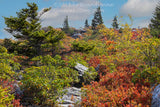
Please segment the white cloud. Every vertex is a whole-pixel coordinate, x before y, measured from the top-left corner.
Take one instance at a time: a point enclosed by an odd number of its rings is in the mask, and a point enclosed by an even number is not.
[[[44,14],[41,18],[42,22],[42,26],[49,26],[58,27],[62,27],[62,25],[66,16],[68,16],[69,20],[69,25],[74,27],[78,27],[83,26],[85,20],[90,18],[94,13],[96,9],[99,5],[107,7],[111,7],[114,5],[112,4],[103,4],[97,0],[56,0],[54,4],[52,5],[52,9],[48,12]],[[74,23],[81,22],[81,25],[77,24]],[[103,13],[103,10],[102,11]]]
[[[133,16],[134,17],[139,17],[148,16],[152,16],[152,14],[157,4],[157,2],[160,0],[128,0],[127,3],[126,3],[121,7],[120,11],[120,15],[127,15],[129,14]]]
[[[91,9],[87,8],[88,7],[79,6],[78,4],[76,5],[63,5],[59,8],[57,8],[53,9],[46,13],[42,16],[42,21],[43,19],[42,24],[44,26],[50,26],[48,25],[55,26],[60,24],[62,25],[64,20],[67,15],[69,19],[69,21],[82,21],[88,18],[92,13]]]
[[[98,0],[64,0],[60,0],[60,2],[55,3],[55,5],[57,4],[61,4],[61,6],[60,7],[56,7],[56,9],[53,5],[53,9],[52,9],[46,13],[41,17],[42,21],[42,26],[49,26],[58,27],[62,27],[62,25],[66,16],[68,16],[69,21],[73,22],[68,24],[73,25],[74,21],[83,21],[84,23],[85,19],[86,19],[93,15],[95,9],[93,9],[93,7],[98,5]],[[63,3],[62,1],[63,1],[64,1]],[[66,3],[65,1],[67,1]],[[68,1],[70,1],[69,3]],[[72,3],[73,2],[75,3]],[[57,26],[58,25],[60,26]]]
[[[148,27],[148,26],[150,23],[150,18],[148,18],[144,19],[136,20],[135,23],[136,27],[141,27],[139,28],[147,27]]]
[[[98,0],[60,0],[63,1],[69,1],[73,2],[86,3],[96,3],[100,1]]]

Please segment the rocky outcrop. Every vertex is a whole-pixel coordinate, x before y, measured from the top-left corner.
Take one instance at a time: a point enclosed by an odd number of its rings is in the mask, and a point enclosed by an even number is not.
[[[79,76],[83,76],[84,72],[88,70],[88,68],[83,65],[79,63],[77,63],[77,66],[76,64],[75,69],[79,72]]]
[[[72,87],[62,90],[66,92],[66,94],[65,94],[60,98],[57,100],[59,102],[58,106],[61,107],[80,107],[81,99],[81,89],[79,88],[73,87]]]
[[[156,86],[152,92],[152,102],[151,107],[160,107],[160,84]]]

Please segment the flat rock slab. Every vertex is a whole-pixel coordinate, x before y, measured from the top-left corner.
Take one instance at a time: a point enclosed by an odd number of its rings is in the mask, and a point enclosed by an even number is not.
[[[58,107],[74,107],[74,105],[72,104],[58,104]]]
[[[79,88],[73,87],[69,87],[71,88],[64,89],[64,93],[65,92],[67,93],[65,94],[57,100],[59,102],[58,106],[61,107],[74,107],[74,105],[80,103],[81,101],[81,89]]]
[[[86,67],[83,65],[79,63],[77,63],[77,65],[75,67],[76,71],[77,69],[79,73],[79,76],[83,76],[84,72],[88,70],[88,67]]]

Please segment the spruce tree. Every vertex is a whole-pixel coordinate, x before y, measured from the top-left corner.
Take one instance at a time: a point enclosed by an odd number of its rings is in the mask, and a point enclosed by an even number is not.
[[[114,29],[118,29],[119,27],[118,28],[119,25],[117,21],[117,16],[115,16],[113,20],[112,26]]]
[[[12,17],[12,16],[8,18],[6,17],[4,17],[5,21],[5,23],[7,26],[7,28],[5,30],[12,34],[16,39],[25,40],[30,40],[31,37],[32,39],[31,34],[32,34],[36,31],[39,31],[41,28],[40,21],[39,23],[40,17],[39,15],[38,17],[38,11],[37,13],[38,8],[36,4],[34,3],[27,3],[28,8],[25,8],[16,13],[17,15],[17,17]],[[46,11],[50,9],[44,9],[42,13],[46,12],[48,12]]]
[[[160,2],[159,2],[156,8],[154,13],[153,14],[153,18],[151,20],[150,27],[151,31],[151,35],[156,37],[160,38]]]
[[[66,33],[69,33],[70,28],[69,25],[68,21],[68,17],[67,15],[64,21],[62,30]]]
[[[103,19],[102,18],[100,6],[99,6],[96,11],[94,15],[94,17],[92,21],[92,29],[95,30],[95,29],[98,25],[103,24]]]
[[[46,31],[41,27],[40,18],[43,14],[51,9],[51,8],[42,9],[44,10],[40,13],[36,12],[38,11],[38,6],[34,3],[27,3],[28,8],[21,9],[20,12],[17,12],[17,17],[8,17],[10,18],[4,17],[5,21],[5,22],[7,26],[6,30],[13,35],[16,39],[21,40],[17,42],[23,42],[23,43],[22,47],[19,47],[21,51],[23,54],[28,53],[30,54],[27,56],[37,56],[42,54],[42,45],[44,45],[48,43],[51,43],[52,45],[52,49],[50,50],[53,50],[54,46],[59,43],[59,42],[64,36],[65,35],[61,32],[55,32],[57,31],[52,29],[54,28],[50,27],[46,28],[49,29]],[[51,40],[47,39],[50,38]]]
[[[41,53],[40,48],[43,41],[45,39],[44,32],[45,31],[41,30],[40,19],[41,15],[49,10],[50,10],[50,8],[44,9],[42,13],[39,15],[37,11],[38,11],[38,6],[34,3],[27,3],[28,8],[24,8],[19,11],[21,12],[17,12],[17,17],[12,17],[12,16],[8,18],[6,17],[4,17],[5,21],[5,23],[7,26],[7,28],[5,30],[12,34],[16,39],[20,40],[25,41],[26,45],[25,48],[27,47],[31,49],[32,48],[34,52],[33,54],[35,55],[39,55]]]
[[[88,28],[89,26],[87,18],[85,21],[85,28]]]

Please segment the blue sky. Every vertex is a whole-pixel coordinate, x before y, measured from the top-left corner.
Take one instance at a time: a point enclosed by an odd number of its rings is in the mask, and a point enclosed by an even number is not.
[[[5,17],[9,17],[11,16],[16,17],[16,12],[19,12],[20,9],[25,8],[27,7],[26,3],[29,2],[35,2],[38,6],[40,11],[45,8],[52,7],[52,9],[41,17],[42,22],[42,26],[62,27],[63,22],[66,15],[68,15],[69,19],[69,25],[73,27],[79,28],[84,26],[85,19],[88,19],[90,25],[93,18],[93,15],[98,5],[101,5],[102,14],[104,23],[107,27],[111,27],[111,24],[113,19],[116,14],[118,17],[123,16],[123,22],[121,23],[126,23],[124,22],[130,23],[128,18],[127,15],[130,14],[133,18],[133,23],[134,23],[132,27],[139,27],[137,26],[143,27],[147,27],[149,23],[156,5],[159,0],[0,0],[0,39],[13,37],[11,35],[4,30],[4,28],[6,28],[3,16]]]

